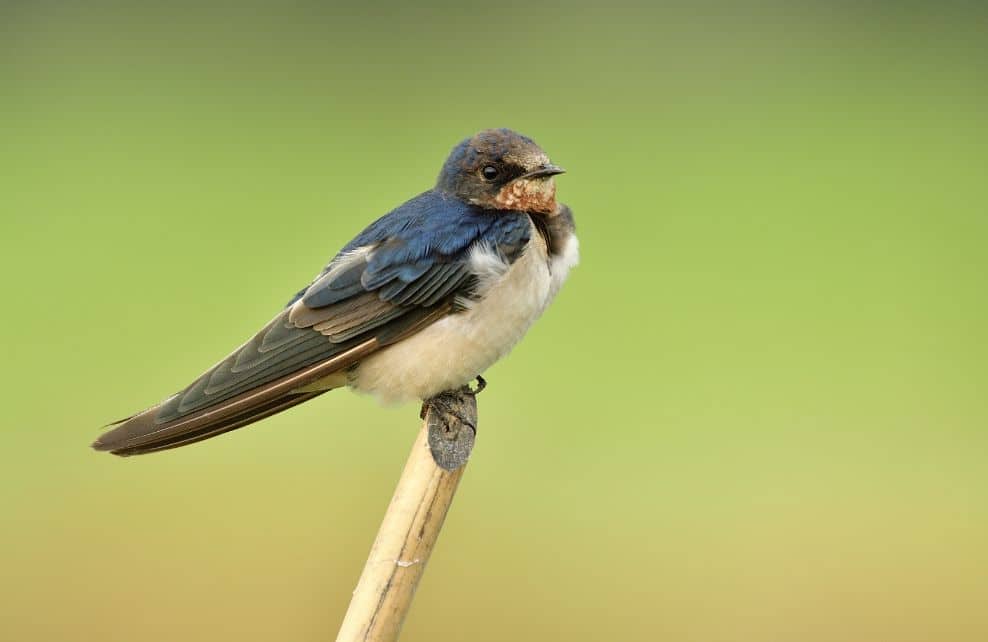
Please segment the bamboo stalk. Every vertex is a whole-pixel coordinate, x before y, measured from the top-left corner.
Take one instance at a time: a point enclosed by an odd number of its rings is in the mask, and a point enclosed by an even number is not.
[[[404,620],[453,498],[473,444],[476,427],[476,399],[468,387],[456,392],[445,393],[426,403],[423,424],[415,441],[360,578],[337,637],[337,642],[393,642],[397,640]]]

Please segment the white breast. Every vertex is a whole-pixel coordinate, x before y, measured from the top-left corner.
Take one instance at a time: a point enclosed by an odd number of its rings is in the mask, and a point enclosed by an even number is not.
[[[468,382],[509,352],[542,313],[559,289],[578,259],[578,244],[574,235],[568,242],[563,253],[549,261],[544,238],[532,227],[531,241],[521,256],[510,266],[488,247],[475,246],[471,255],[471,266],[480,279],[480,300],[469,304],[466,310],[446,317],[408,338],[365,359],[351,374],[348,384],[356,390],[372,394],[387,404],[429,398],[445,390],[454,389]]]

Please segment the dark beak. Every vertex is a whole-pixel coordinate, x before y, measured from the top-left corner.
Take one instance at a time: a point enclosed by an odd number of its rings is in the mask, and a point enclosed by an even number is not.
[[[537,169],[527,173],[519,177],[521,179],[525,179],[544,178],[565,173],[564,169],[555,165],[547,164]]]

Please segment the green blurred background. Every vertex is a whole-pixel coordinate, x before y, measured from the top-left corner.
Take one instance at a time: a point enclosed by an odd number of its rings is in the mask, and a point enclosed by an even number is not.
[[[584,259],[557,301],[513,355],[489,371],[477,449],[407,623],[403,640],[982,641],[988,638],[988,302],[988,11],[978,4],[822,2],[637,6],[536,3],[412,7],[397,3],[335,9],[316,2],[269,4],[7,2],[0,9],[0,269],[3,281],[3,444],[0,465],[0,639],[21,641],[332,640],[418,425],[416,406],[380,410],[370,399],[340,392],[215,441],[155,456],[122,461],[87,450],[101,424],[149,405],[179,388],[261,326],[364,224],[430,185],[451,145],[482,127],[511,126],[536,138],[569,173],[559,180],[560,196],[577,215]]]

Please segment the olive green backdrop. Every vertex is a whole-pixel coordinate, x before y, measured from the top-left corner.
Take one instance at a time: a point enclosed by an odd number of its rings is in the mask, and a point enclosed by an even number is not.
[[[271,4],[4,2],[0,11],[0,224],[3,337],[0,479],[0,639],[21,641],[332,640],[418,425],[416,406],[380,410],[371,400],[340,391],[253,427],[188,449],[124,461],[87,450],[100,425],[148,405],[181,387],[260,327],[363,225],[431,184],[450,147],[479,128],[508,125],[536,138],[568,172],[558,190],[577,216],[584,258],[557,301],[513,354],[488,372],[477,448],[407,624],[404,641],[976,641],[988,639],[988,301],[988,13],[976,4],[818,2],[631,7],[529,2],[424,8],[399,3],[340,9],[314,2]]]

